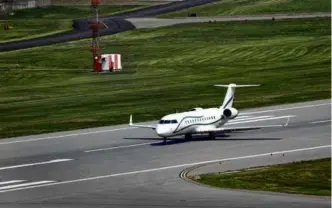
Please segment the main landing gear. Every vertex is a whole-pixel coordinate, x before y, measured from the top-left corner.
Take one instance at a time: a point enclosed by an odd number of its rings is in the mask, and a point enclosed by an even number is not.
[[[165,137],[164,136],[163,141],[164,145],[168,144],[167,143],[167,138]]]
[[[216,133],[214,132],[210,132],[209,134],[209,138],[213,140],[217,139],[216,138]]]
[[[186,141],[191,140],[192,140],[192,134],[185,134],[185,140],[188,140]]]

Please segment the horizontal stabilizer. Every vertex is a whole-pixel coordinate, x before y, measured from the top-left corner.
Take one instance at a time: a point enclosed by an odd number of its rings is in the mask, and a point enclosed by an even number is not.
[[[262,86],[260,84],[256,84],[244,85],[230,84],[228,85],[215,85],[213,86],[220,87],[226,87],[224,88],[232,87],[236,88],[245,87],[253,87]]]

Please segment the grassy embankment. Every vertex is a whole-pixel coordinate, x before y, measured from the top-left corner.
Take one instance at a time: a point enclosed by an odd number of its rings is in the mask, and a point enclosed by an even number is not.
[[[195,13],[199,16],[207,16],[230,15],[249,15],[262,14],[285,13],[294,13],[327,12],[331,12],[331,0],[284,0],[280,1],[276,0],[222,0],[214,3],[208,4],[166,14],[158,16],[163,18],[180,17],[187,17],[188,13]]]
[[[208,174],[199,176],[192,177],[193,180],[200,183],[216,187],[224,188],[241,189],[255,190],[279,192],[298,194],[314,195],[327,196],[331,196],[331,158],[317,160],[297,162],[272,166],[261,167],[257,168],[240,170],[240,172],[230,173],[225,172],[223,173]]]
[[[36,48],[1,53],[0,66],[0,137],[5,137],[116,124],[127,123],[130,114],[134,114],[134,121],[154,120],[165,114],[188,109],[199,106],[208,107],[219,105],[224,97],[225,90],[213,87],[214,84],[227,84],[233,82],[240,84],[259,83],[265,85],[254,89],[244,88],[237,91],[235,107],[240,108],[330,98],[330,62],[330,18],[317,19],[270,21],[235,22],[191,24],[154,29],[144,29],[129,31],[112,36],[101,38],[105,53],[117,52],[123,55],[123,72],[115,74],[91,74],[91,53],[87,50],[90,40],[84,40]]]
[[[78,18],[91,17],[92,13],[91,7],[87,6],[53,6],[46,8],[35,8],[31,9],[17,10],[13,16],[10,16],[6,19],[0,21],[0,28],[2,31],[0,34],[0,43],[11,41],[27,39],[44,36],[61,32],[67,31],[72,29],[72,19]],[[101,5],[100,8],[100,15],[108,15],[130,10],[140,8],[140,6],[136,5]],[[8,31],[3,30],[3,29],[6,24],[13,26],[13,29]]]

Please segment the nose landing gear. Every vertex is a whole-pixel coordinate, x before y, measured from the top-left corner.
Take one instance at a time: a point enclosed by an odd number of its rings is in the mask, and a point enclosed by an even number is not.
[[[168,144],[167,143],[167,138],[165,137],[164,136],[163,141],[164,145]]]

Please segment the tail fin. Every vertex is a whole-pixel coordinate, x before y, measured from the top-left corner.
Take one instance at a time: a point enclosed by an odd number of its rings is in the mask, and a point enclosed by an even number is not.
[[[223,102],[222,106],[219,107],[222,108],[227,108],[232,107],[233,102],[234,100],[235,92],[235,88],[242,87],[248,87],[261,86],[259,85],[242,85],[230,84],[228,85],[215,85],[213,86],[220,87],[226,87],[228,88]]]

